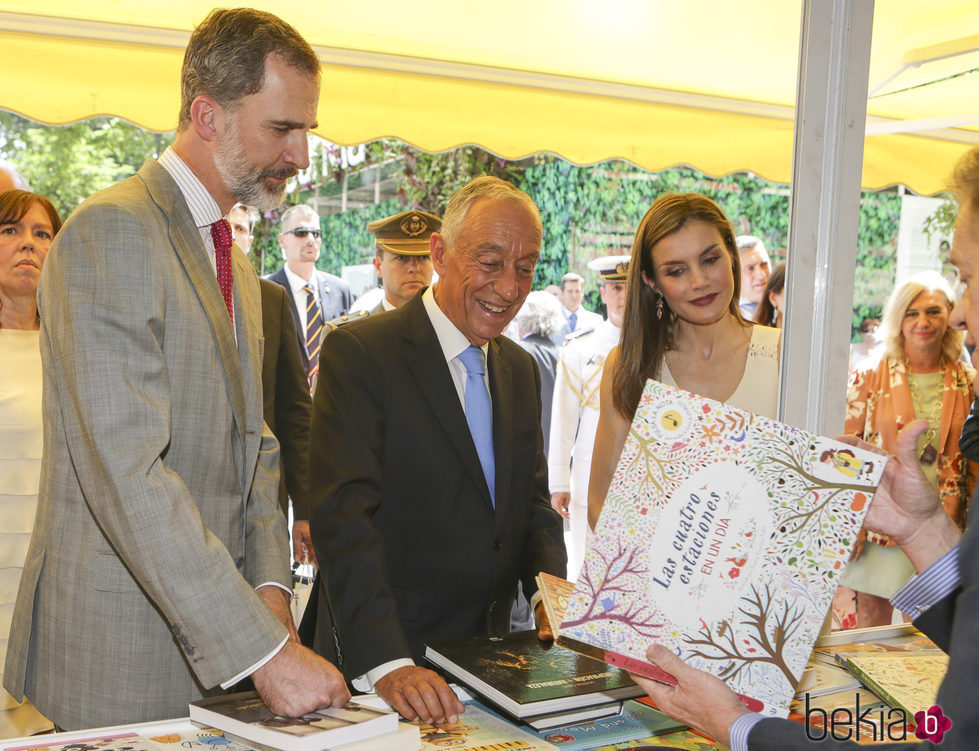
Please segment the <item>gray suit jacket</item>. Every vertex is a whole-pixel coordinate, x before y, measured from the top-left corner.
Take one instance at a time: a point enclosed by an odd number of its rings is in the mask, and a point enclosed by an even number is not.
[[[26,694],[44,714],[66,730],[187,715],[187,702],[244,671],[274,649],[288,632],[253,591],[262,582],[290,583],[286,523],[276,503],[278,446],[262,421],[261,359],[263,345],[259,285],[242,251],[233,249],[235,332],[197,228],[175,183],[161,166],[149,160],[135,176],[93,196],[70,216],[48,255],[39,291],[44,389],[44,446],[37,516],[15,608],[4,674],[5,687],[16,697]]]

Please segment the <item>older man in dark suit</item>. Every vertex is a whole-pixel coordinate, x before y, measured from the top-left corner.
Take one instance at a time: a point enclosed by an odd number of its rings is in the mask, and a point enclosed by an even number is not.
[[[964,536],[945,510],[921,470],[916,449],[917,439],[927,427],[925,419],[912,422],[899,434],[897,459],[888,464],[881,490],[875,496],[864,525],[889,536],[899,544],[918,572],[891,600],[900,611],[917,615],[914,623],[950,655],[949,668],[938,693],[936,704],[951,724],[943,738],[933,737],[920,743],[897,743],[874,748],[921,749],[933,748],[932,741],[940,742],[942,750],[959,751],[976,748],[979,735],[979,715],[974,696],[975,675],[979,674],[979,525],[969,525]],[[678,680],[676,688],[637,678],[663,711],[739,751],[854,750],[864,746],[827,737],[811,739],[804,725],[779,719],[764,719],[749,712],[719,679],[688,666],[662,646],[652,646],[647,657]],[[968,331],[968,341],[973,344],[979,336],[979,147],[965,155],[956,168],[953,185],[960,206],[950,258],[966,288],[950,319],[949,324]],[[919,722],[926,732],[939,727],[940,717],[928,707],[919,707],[933,718]],[[973,354],[974,365],[979,361],[979,354]]]
[[[529,293],[542,239],[539,213],[528,195],[497,178],[478,178],[455,194],[445,214],[441,232],[431,236],[431,255],[440,280],[396,310],[354,322],[325,337],[311,431],[311,501],[318,504],[310,519],[313,542],[328,578],[343,669],[356,688],[372,688],[406,717],[438,722],[452,721],[463,708],[441,677],[417,665],[426,643],[508,631],[518,579],[527,594],[538,591],[533,577],[541,570],[563,576],[566,564],[560,517],[550,508],[539,418],[541,408],[539,376],[530,355],[501,334]]]

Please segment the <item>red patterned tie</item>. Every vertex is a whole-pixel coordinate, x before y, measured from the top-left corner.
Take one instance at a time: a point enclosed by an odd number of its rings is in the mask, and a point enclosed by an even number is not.
[[[215,248],[217,279],[233,325],[234,321],[233,312],[233,275],[231,257],[232,236],[230,224],[223,218],[210,225],[211,234]]]

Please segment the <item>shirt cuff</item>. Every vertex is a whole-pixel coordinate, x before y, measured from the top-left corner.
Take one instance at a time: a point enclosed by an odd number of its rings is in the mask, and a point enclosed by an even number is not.
[[[366,693],[374,692],[374,684],[389,673],[401,667],[414,666],[414,662],[409,658],[399,658],[387,662],[370,670],[366,674],[356,677],[351,681],[351,685],[357,690]]]
[[[729,744],[730,751],[748,751],[748,736],[750,732],[756,724],[765,718],[763,715],[755,713],[750,712],[739,715],[732,723],[729,729]]]
[[[220,684],[221,688],[226,690],[230,688],[240,681],[249,676],[270,661],[285,645],[288,640],[288,635],[282,639],[282,641],[272,651],[259,661],[227,681]]]
[[[261,584],[255,587],[255,590],[257,590],[264,586],[275,586],[281,589],[289,595],[290,601],[294,594],[294,590],[278,582],[273,581],[269,581]]]
[[[891,604],[899,611],[915,618],[954,591],[960,582],[959,553],[959,545],[957,545],[919,574],[912,577],[891,599]]]

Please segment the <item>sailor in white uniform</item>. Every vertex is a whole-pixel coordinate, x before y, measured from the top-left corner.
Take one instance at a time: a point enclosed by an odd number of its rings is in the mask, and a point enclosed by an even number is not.
[[[626,299],[626,282],[630,255],[615,255],[593,260],[587,265],[601,275],[601,296],[607,311],[607,319],[592,328],[578,330],[568,336],[563,345],[557,369],[553,395],[548,457],[549,486],[552,506],[565,518],[570,520],[570,540],[566,535],[569,579],[574,580],[581,566],[588,538],[591,534],[587,519],[587,495],[592,452],[599,415],[599,388],[606,358],[610,350],[619,343]]]

